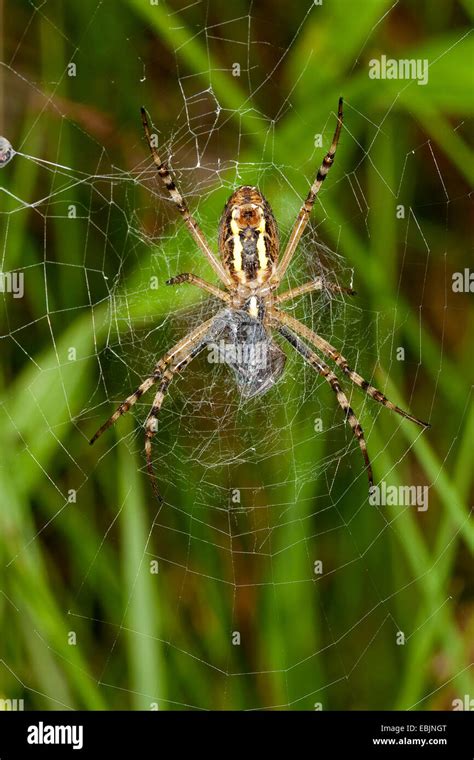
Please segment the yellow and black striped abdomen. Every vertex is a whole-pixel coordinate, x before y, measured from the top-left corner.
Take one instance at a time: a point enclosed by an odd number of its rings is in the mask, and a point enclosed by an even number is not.
[[[223,262],[233,279],[238,283],[248,285],[258,285],[266,282],[274,271],[278,255],[279,244],[276,222],[268,202],[256,187],[244,186],[235,191],[226,204],[220,223],[219,234],[219,247]]]

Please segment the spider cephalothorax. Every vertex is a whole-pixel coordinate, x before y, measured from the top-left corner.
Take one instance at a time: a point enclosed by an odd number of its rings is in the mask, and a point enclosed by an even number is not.
[[[143,126],[157,172],[194,240],[225,287],[225,291],[191,273],[179,274],[169,280],[168,286],[186,282],[196,285],[225,304],[214,316],[191,331],[157,362],[153,371],[131,395],[121,403],[112,415],[93,436],[92,443],[154,385],[158,386],[152,407],[145,424],[145,448],[148,469],[156,495],[160,498],[152,466],[151,441],[157,429],[158,414],[171,381],[206,347],[211,348],[233,371],[241,395],[247,398],[267,392],[283,374],[286,356],[273,339],[273,330],[283,337],[330,386],[359,444],[364,459],[370,487],[373,483],[372,470],[362,429],[336,376],[320,354],[330,358],[351,381],[379,403],[423,427],[429,425],[401,409],[349,366],[346,360],[331,343],[279,308],[282,303],[305,293],[326,289],[355,296],[354,290],[322,281],[320,277],[276,296],[276,291],[281,283],[298,245],[321,186],[333,163],[342,126],[343,112],[340,97],[335,131],[330,149],[325,156],[296,219],[280,260],[277,225],[269,204],[257,187],[241,186],[229,198],[220,221],[218,244],[221,260],[215,255],[177,187],[165,162],[161,160],[153,142],[145,110],[141,109]]]

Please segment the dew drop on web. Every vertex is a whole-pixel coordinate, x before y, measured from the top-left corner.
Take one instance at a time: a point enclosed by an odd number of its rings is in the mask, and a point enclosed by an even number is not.
[[[0,169],[7,165],[14,155],[15,153],[10,142],[4,137],[0,137]]]

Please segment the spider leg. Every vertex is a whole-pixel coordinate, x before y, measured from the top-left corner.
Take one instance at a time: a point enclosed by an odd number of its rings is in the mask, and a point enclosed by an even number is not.
[[[181,273],[167,280],[166,285],[177,285],[183,283],[190,283],[208,292],[212,295],[227,303],[231,303],[231,298],[229,294],[221,290],[217,287],[205,281],[196,275],[189,273]]]
[[[279,283],[282,279],[289,265],[294,254],[300,239],[307,224],[318,193],[334,161],[343,121],[343,100],[341,96],[338,105],[337,123],[331,146],[317,172],[316,177],[300,210],[292,230],[285,250],[282,258],[272,278],[273,283]]]
[[[313,350],[308,347],[299,339],[297,335],[284,325],[274,325],[275,328],[293,347],[321,376],[325,378],[334,392],[338,402],[359,444],[364,460],[369,483],[369,490],[373,485],[373,477],[372,468],[363,431],[361,426],[353,411],[336,375],[332,372],[328,366]]]
[[[159,387],[154,398],[153,404],[145,424],[145,452],[148,472],[155,496],[159,502],[163,501],[162,497],[159,491],[151,457],[152,451],[152,440],[158,428],[158,416],[167,391],[171,382],[176,374],[182,372],[189,364],[203,349],[207,345],[208,341],[206,338],[193,345],[180,359],[164,370]]]
[[[168,168],[166,162],[162,161],[154,144],[146,112],[142,106],[141,111],[142,122],[145,134],[155,166],[162,181],[172,200],[181,214],[184,222],[195,241],[208,260],[213,269],[223,282],[228,285],[232,285],[232,280],[221,263],[216,257],[212,251],[204,235],[197,222],[191,214],[186,201],[181,194]]]
[[[151,375],[146,378],[134,392],[123,401],[105,423],[100,427],[89,441],[90,445],[94,444],[96,440],[124,414],[135,404],[137,400],[153,386],[157,382],[159,375]]]
[[[420,426],[426,428],[431,427],[430,423],[421,420],[415,417],[394,404],[379,390],[373,386],[366,380],[349,366],[346,359],[329,343],[323,338],[297,320],[286,313],[275,310],[273,314],[277,321],[286,325],[311,343],[328,356],[337,364],[353,383],[364,390],[374,400],[405,418],[410,420]]]
[[[316,291],[329,290],[335,293],[345,293],[352,296],[356,295],[356,291],[352,289],[328,282],[324,282],[320,276],[311,281],[291,289],[279,295],[274,298],[274,303],[278,304],[297,297],[306,293]]]
[[[181,340],[169,351],[157,363],[152,374],[144,380],[136,390],[122,402],[105,423],[99,428],[90,441],[91,445],[110,427],[135,404],[137,400],[157,382],[159,381],[168,365],[172,363],[180,353],[192,348],[208,330],[211,325],[214,321],[216,317],[212,317],[187,335]]]

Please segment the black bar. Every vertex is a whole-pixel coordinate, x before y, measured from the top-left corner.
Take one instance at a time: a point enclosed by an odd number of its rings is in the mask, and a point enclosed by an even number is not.
[[[198,751],[208,751],[210,755],[240,753],[243,759],[261,752],[267,757],[273,747],[280,757],[289,748],[292,760],[301,756],[311,758],[353,757],[357,753],[363,757],[452,758],[456,760],[474,760],[474,714],[468,711],[422,712],[306,712],[289,711],[233,712],[168,711],[156,712],[95,712],[67,711],[15,712],[0,712],[0,760],[15,760],[23,756],[43,758],[92,757],[102,750],[107,752],[106,758],[131,757],[135,760],[142,757],[159,757],[172,753],[181,756],[187,750],[193,755]]]

